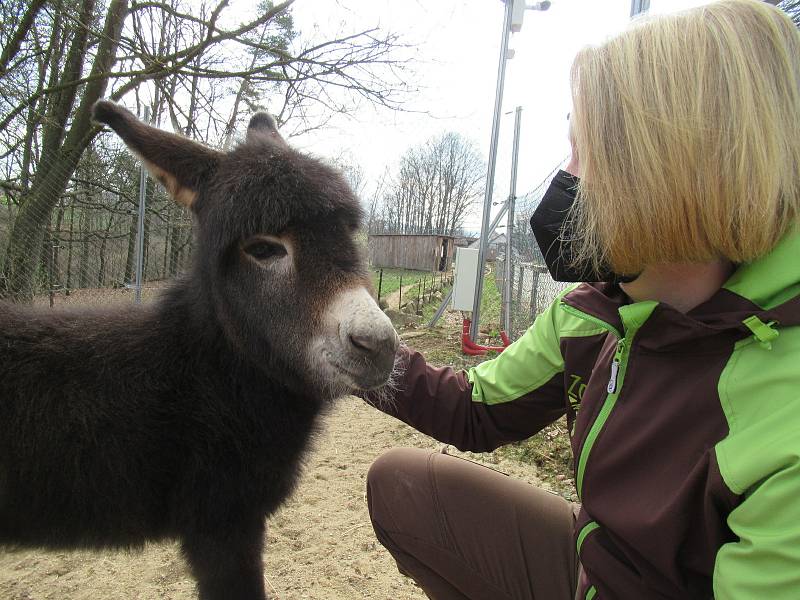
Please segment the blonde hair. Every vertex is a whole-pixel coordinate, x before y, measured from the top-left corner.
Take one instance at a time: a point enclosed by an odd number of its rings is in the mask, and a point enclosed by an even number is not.
[[[647,264],[671,262],[698,262],[726,258],[736,263],[751,261],[767,253],[797,222],[800,209],[800,34],[784,12],[757,0],[726,0],[671,15],[643,19],[600,46],[582,49],[572,65],[574,135],[581,161],[582,177],[575,213],[576,231],[583,232],[579,260],[608,263],[619,273],[636,274]]]

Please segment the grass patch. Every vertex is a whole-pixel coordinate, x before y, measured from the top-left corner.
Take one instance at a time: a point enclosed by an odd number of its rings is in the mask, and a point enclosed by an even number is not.
[[[372,267],[372,278],[374,287],[377,294],[380,285],[380,297],[384,297],[399,289],[402,281],[404,287],[414,283],[426,277],[430,279],[431,273],[424,271],[420,271],[405,269],[395,269],[385,268],[381,269]],[[383,271],[382,280],[380,274],[381,270]]]
[[[451,291],[452,287],[447,284],[441,291],[441,298],[436,298],[431,302],[424,305],[422,309],[422,323],[429,323],[439,307],[442,301]]]
[[[502,296],[501,292],[497,287],[494,275],[494,265],[492,265],[489,272],[485,276],[482,290],[480,320],[480,329],[487,332],[492,336],[498,336],[501,325],[501,318]]]

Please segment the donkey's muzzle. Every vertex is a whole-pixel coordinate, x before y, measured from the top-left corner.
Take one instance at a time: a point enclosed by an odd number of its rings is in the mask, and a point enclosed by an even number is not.
[[[399,345],[399,339],[390,321],[364,288],[344,293],[336,304],[336,311],[339,317],[339,342],[342,354],[338,357],[338,366],[348,374],[359,389],[372,389],[386,383],[393,369],[395,356]]]
[[[360,389],[370,389],[385,384],[393,370],[395,357],[399,344],[399,339],[391,323],[382,311],[376,306],[376,311],[369,314],[359,314],[342,325],[347,351],[351,358],[348,370]]]

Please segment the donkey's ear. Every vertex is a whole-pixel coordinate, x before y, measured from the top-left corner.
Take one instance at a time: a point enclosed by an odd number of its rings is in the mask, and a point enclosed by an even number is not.
[[[142,123],[128,110],[113,102],[102,100],[96,103],[93,108],[93,118],[97,121],[108,125],[119,135],[131,151],[140,157],[151,174],[160,181],[177,202],[186,206],[192,206],[202,185],[216,168],[222,154],[182,136],[166,132]]]
[[[247,142],[252,142],[260,140],[266,140],[284,147],[288,146],[277,130],[277,124],[275,118],[267,112],[258,112],[251,117],[248,127],[246,138]]]

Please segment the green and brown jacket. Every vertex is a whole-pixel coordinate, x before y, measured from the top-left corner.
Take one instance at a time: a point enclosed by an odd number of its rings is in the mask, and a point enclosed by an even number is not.
[[[740,267],[711,299],[685,314],[657,302],[629,303],[619,287],[611,284],[582,284],[563,293],[523,336],[498,357],[466,372],[429,367],[418,353],[407,351],[407,370],[393,406],[385,410],[435,438],[464,450],[489,451],[505,443],[528,438],[565,413],[571,430],[575,480],[582,507],[575,527],[576,548],[584,570],[577,598],[621,600],[705,598],[763,600],[800,600],[800,241],[800,236],[789,236],[764,259]]]

